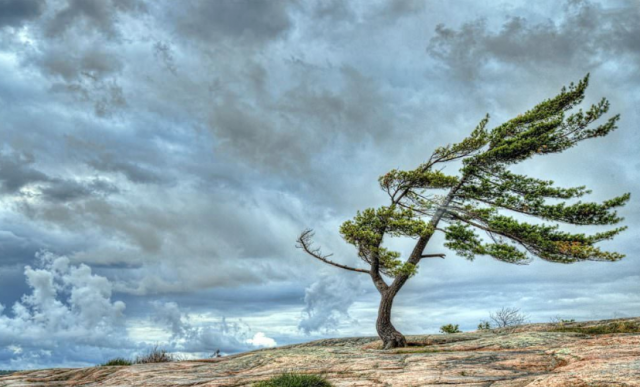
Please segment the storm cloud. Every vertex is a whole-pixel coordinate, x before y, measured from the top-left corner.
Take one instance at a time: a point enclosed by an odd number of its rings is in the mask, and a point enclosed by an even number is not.
[[[0,3],[0,28],[7,26],[17,27],[27,21],[35,18],[41,15],[45,7],[45,0],[2,0]]]

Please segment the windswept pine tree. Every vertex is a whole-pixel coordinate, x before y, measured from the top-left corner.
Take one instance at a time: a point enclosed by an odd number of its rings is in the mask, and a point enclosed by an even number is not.
[[[591,192],[585,187],[562,188],[553,182],[510,172],[509,167],[536,156],[562,152],[587,139],[605,136],[617,128],[618,114],[598,125],[594,123],[609,110],[609,102],[604,98],[587,110],[575,109],[583,100],[588,81],[588,76],[575,85],[565,88],[554,98],[544,101],[529,111],[491,130],[487,130],[488,116],[460,143],[437,148],[426,162],[412,171],[392,170],[379,178],[380,187],[390,198],[390,204],[376,209],[365,209],[341,226],[340,231],[344,239],[355,247],[359,258],[368,265],[366,269],[351,267],[333,261],[312,244],[313,231],[305,230],[298,239],[298,247],[313,257],[331,265],[350,271],[369,274],[381,296],[376,327],[385,349],[406,346],[406,338],[391,324],[391,309],[395,297],[407,281],[416,274],[419,263],[425,258],[444,257],[444,254],[426,254],[426,249],[435,232],[444,232],[446,247],[472,261],[476,255],[486,255],[510,264],[527,264],[534,256],[550,262],[566,264],[585,261],[618,261],[624,254],[600,250],[596,243],[612,238],[627,227],[619,227],[591,235],[561,231],[559,223],[574,225],[614,225],[621,221],[615,210],[626,203],[631,195],[627,193],[601,203],[574,201]],[[417,242],[404,260],[401,253],[383,247],[385,236],[414,238]],[[446,175],[441,170],[441,165],[455,161],[463,162],[458,175]],[[526,217],[538,218],[546,222],[528,223]]]

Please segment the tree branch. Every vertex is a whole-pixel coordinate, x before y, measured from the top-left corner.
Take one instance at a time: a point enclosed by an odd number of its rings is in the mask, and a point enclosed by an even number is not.
[[[354,268],[334,262],[328,259],[333,254],[326,255],[322,255],[322,254],[319,248],[312,248],[312,238],[314,235],[313,230],[307,229],[298,237],[296,247],[301,249],[313,257],[328,264],[347,270],[369,274],[370,272],[367,270],[362,269]]]
[[[440,258],[444,259],[445,258],[445,254],[424,254],[419,257],[421,258]]]
[[[484,231],[496,242],[494,238],[494,234],[510,239],[518,243],[527,251],[533,255],[539,256],[539,254],[533,246],[527,242],[513,235],[499,231],[495,230],[489,228],[464,218],[452,212],[448,212],[451,214],[457,219],[473,227],[475,227]],[[475,219],[482,221],[481,219],[477,218]]]
[[[380,262],[379,257],[377,253],[373,253],[370,258],[371,264],[370,274],[375,285],[379,292],[382,293],[388,290],[388,285],[382,276],[380,272]]]
[[[451,188],[449,192],[429,222],[429,226],[434,229],[436,229],[440,220],[447,212],[447,208],[453,199],[456,192],[465,182],[469,175],[463,175],[457,185]],[[423,252],[431,238],[432,234],[421,236],[418,240],[406,262],[415,265],[417,265],[422,258]],[[390,286],[395,292],[399,291],[409,278],[409,275],[402,273],[397,275]]]

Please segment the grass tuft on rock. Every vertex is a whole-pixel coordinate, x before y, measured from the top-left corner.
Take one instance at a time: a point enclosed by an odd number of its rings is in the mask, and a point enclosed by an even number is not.
[[[180,358],[167,352],[166,350],[158,348],[158,346],[155,346],[142,355],[137,356],[134,360],[130,360],[126,358],[122,357],[113,358],[105,363],[101,364],[101,366],[129,366],[137,364],[165,363],[169,362],[180,361]]]
[[[156,346],[145,354],[136,358],[134,363],[137,364],[161,363],[172,362],[177,360],[164,349],[160,349]]]
[[[103,364],[101,365],[104,366],[129,366],[133,364],[133,362],[132,361],[125,358],[115,358],[110,360]]]
[[[275,377],[268,380],[257,383],[252,386],[257,387],[333,387],[327,380],[320,376],[316,375],[296,374],[290,373]]]

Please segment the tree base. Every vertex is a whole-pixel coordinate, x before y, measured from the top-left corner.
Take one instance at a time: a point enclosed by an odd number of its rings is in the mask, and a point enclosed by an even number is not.
[[[389,291],[382,294],[376,325],[376,329],[379,336],[383,343],[383,350],[391,349],[401,347],[406,347],[407,343],[405,337],[398,331],[395,328],[391,322],[391,310],[394,296],[397,293]]]
[[[397,348],[406,347],[407,343],[406,338],[400,333],[397,331],[386,337],[382,337],[383,345],[383,349],[385,350]]]

